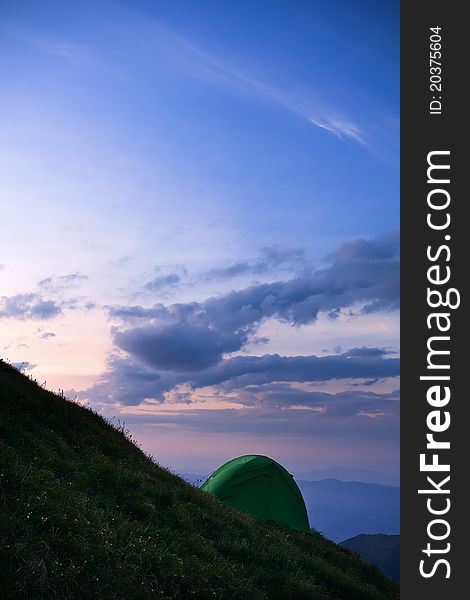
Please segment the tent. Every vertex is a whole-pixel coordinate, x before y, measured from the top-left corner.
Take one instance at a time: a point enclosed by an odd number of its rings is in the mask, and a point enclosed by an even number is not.
[[[307,512],[301,492],[290,473],[278,463],[269,457],[260,455],[245,455],[229,461],[217,469],[205,482],[202,486],[203,490],[214,495],[224,503],[240,511],[262,520],[271,521],[293,529],[309,532],[310,530]]]

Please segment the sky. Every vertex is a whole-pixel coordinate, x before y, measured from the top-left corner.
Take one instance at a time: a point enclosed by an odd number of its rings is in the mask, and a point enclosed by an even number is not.
[[[54,391],[61,390],[129,429],[142,448],[171,470],[207,473],[234,456],[251,453],[270,455],[295,473],[334,468],[370,470],[398,482],[399,434],[399,10],[397,1],[243,1],[235,3],[150,0],[60,2],[49,0],[4,0],[0,7],[0,355]]]

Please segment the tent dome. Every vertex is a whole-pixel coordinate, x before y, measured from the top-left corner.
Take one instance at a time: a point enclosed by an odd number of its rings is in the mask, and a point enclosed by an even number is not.
[[[202,485],[202,489],[214,495],[224,503],[240,511],[262,520],[271,521],[298,530],[310,532],[308,517],[304,501],[300,490],[290,473],[278,463],[269,457],[260,455],[245,455],[229,461],[217,469]]]

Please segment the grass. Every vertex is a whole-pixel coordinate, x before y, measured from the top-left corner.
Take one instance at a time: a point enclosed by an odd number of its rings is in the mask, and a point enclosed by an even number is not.
[[[293,531],[252,519],[227,507],[156,464],[135,445],[123,429],[114,427],[95,412],[44,389],[0,360],[0,598],[57,599],[151,599],[304,600],[390,600],[398,598],[398,587],[376,568],[324,538]]]

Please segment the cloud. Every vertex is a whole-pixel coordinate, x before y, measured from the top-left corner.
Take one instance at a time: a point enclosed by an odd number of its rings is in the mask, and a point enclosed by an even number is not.
[[[376,393],[368,391],[349,390],[335,393],[314,392],[296,388],[283,383],[276,383],[257,386],[249,386],[239,394],[238,401],[243,405],[282,409],[294,407],[298,409],[315,409],[321,418],[363,416],[371,417],[389,415],[397,415],[399,411],[399,392],[395,390],[389,393]]]
[[[376,393],[366,389],[350,389],[336,393],[309,390],[307,382],[345,376],[363,377],[372,372],[385,376],[397,376],[399,371],[399,359],[389,358],[382,348],[356,348],[339,356],[321,357],[281,357],[277,356],[249,357],[247,361],[240,361],[239,357],[223,360],[216,368],[211,367],[200,372],[182,373],[156,371],[131,357],[115,356],[111,358],[108,371],[99,383],[88,390],[78,394],[82,398],[90,399],[106,414],[118,414],[130,425],[144,425],[146,431],[167,432],[169,426],[178,428],[179,432],[251,434],[256,436],[305,437],[321,439],[323,444],[333,444],[340,439],[344,445],[397,443],[399,436],[399,394],[397,390],[386,393]],[[201,407],[201,398],[214,401],[208,408]],[[299,388],[299,380],[306,382]],[[197,389],[201,385],[207,386],[202,390]],[[137,404],[143,411],[134,409]]]
[[[284,248],[276,245],[261,248],[259,256],[233,262],[220,267],[215,267],[204,272],[200,272],[191,276],[183,266],[178,265],[174,272],[163,275],[159,275],[144,285],[144,290],[152,293],[152,295],[164,298],[169,298],[173,292],[181,288],[184,283],[191,286],[202,281],[227,280],[239,277],[254,276],[260,276],[288,270],[292,272],[307,268],[309,264],[305,256],[304,250],[300,248]],[[156,267],[157,272],[162,267]]]
[[[63,312],[61,308],[54,300],[46,300],[36,293],[28,293],[24,294],[19,294],[8,297],[4,296],[0,298],[0,318],[15,318],[23,320],[29,319],[46,320],[54,318]]]
[[[230,94],[269,104],[294,114],[310,126],[326,131],[340,140],[358,143],[371,150],[366,131],[350,116],[319,94],[318,90],[300,85],[281,73],[274,73],[271,68],[268,76],[265,68],[261,74],[259,68],[256,73],[252,66],[257,62],[256,57],[250,56],[243,63],[231,61],[228,56],[221,56],[220,51],[210,51],[157,20],[142,19],[136,12],[125,10],[125,20],[128,33],[135,36],[135,46],[144,45],[147,55],[160,56],[173,72],[220,89]],[[45,50],[68,58],[68,54],[74,54],[74,48],[46,45]]]
[[[250,356],[239,356],[222,361],[215,366],[197,374],[192,381],[193,385],[200,387],[223,384],[226,389],[256,384],[262,384],[274,381],[299,382],[305,382],[326,381],[334,379],[377,378],[393,377],[399,375],[399,358],[385,358],[386,351],[382,349],[360,348],[355,348],[343,354],[321,357],[313,356],[282,356],[278,355]]]
[[[325,266],[286,281],[257,284],[200,302],[180,303],[167,306],[156,304],[152,309],[139,306],[108,306],[110,316],[128,323],[140,319],[158,321],[161,327],[164,323],[197,324],[221,332],[241,332],[250,333],[265,319],[274,318],[296,325],[308,324],[316,320],[320,311],[330,312],[332,317],[338,316],[338,310],[359,303],[363,305],[363,312],[399,309],[399,255],[398,232],[371,240],[355,239],[338,246],[325,260]],[[243,343],[247,339],[240,335],[240,339]]]
[[[60,58],[76,66],[83,63],[89,63],[91,62],[89,50],[84,45],[73,43],[69,41],[43,38],[35,36],[23,35],[22,37],[33,46],[40,51]]]
[[[223,354],[238,350],[246,338],[245,334],[215,332],[206,326],[193,325],[189,326],[183,323],[168,326],[140,328],[115,333],[114,340],[118,347],[141,360],[146,364],[157,369],[176,371],[190,371],[207,367],[221,360]]]
[[[358,126],[352,123],[345,121],[344,119],[332,117],[324,117],[323,119],[310,117],[310,122],[318,127],[330,132],[340,139],[350,138],[363,145],[367,145],[362,133]]]
[[[60,276],[53,276],[43,279],[38,282],[38,286],[43,290],[54,293],[58,293],[68,289],[77,287],[81,282],[88,280],[88,276],[78,273],[73,273]]]
[[[110,266],[121,268],[125,266],[127,264],[132,260],[132,258],[128,256],[123,256],[109,262]]]
[[[152,308],[147,308],[137,305],[124,306],[120,305],[105,305],[104,309],[108,309],[108,313],[111,318],[116,318],[128,322],[141,319],[144,320],[156,318],[165,318],[169,312],[163,304],[157,304]]]
[[[292,261],[303,264],[301,273],[290,280],[256,284],[202,301],[166,305],[159,303],[150,308],[139,306],[108,306],[109,316],[122,322],[112,329],[116,352],[110,357],[107,370],[97,384],[85,392],[85,396],[98,402],[137,406],[149,398],[158,403],[173,401],[192,403],[203,391],[216,401],[228,401],[259,410],[297,410],[299,405],[324,416],[344,417],[349,413],[365,418],[382,417],[389,413],[370,389],[365,392],[355,388],[335,397],[294,388],[336,380],[364,383],[362,387],[370,387],[371,382],[399,376],[399,359],[382,347],[356,347],[324,356],[236,355],[256,338],[258,326],[265,320],[276,319],[297,327],[314,322],[322,311],[336,318],[352,306],[365,312],[397,309],[399,300],[399,257],[398,232],[370,240],[354,239],[340,245],[315,270],[305,261],[301,251],[283,252],[267,248],[258,261],[246,261],[247,269],[262,269]]]
[[[146,406],[147,410],[142,414],[130,412],[123,406],[120,413],[126,424],[144,424],[146,429],[168,431],[168,425],[177,426],[180,432],[189,431],[218,433],[255,434],[259,436],[294,437],[303,436],[322,440],[326,444],[335,444],[335,440],[341,440],[346,446],[358,444],[391,441],[397,442],[399,438],[399,413],[400,407],[398,390],[384,394],[377,394],[360,391],[350,391],[333,394],[311,393],[293,389],[281,391],[279,384],[273,384],[271,392],[268,388],[253,393],[252,403],[246,400],[245,393],[241,392],[241,401],[245,403],[239,408],[190,408],[183,397],[181,407],[167,408],[163,405],[156,407]],[[120,409],[113,405],[113,413]]]
[[[228,60],[222,60],[186,39],[163,27],[156,24],[160,33],[160,39],[164,38],[173,55],[175,63],[181,70],[186,70],[190,76],[200,79],[211,85],[216,86],[229,92],[246,95],[266,100],[287,110],[299,116],[312,125],[327,131],[341,140],[349,139],[368,147],[365,133],[358,124],[331,107],[316,91],[303,88],[290,81],[279,83],[257,76],[246,69],[230,65]]]
[[[306,265],[304,250],[299,248],[283,248],[276,245],[268,247],[262,248],[260,257],[243,261],[234,262],[228,266],[211,269],[203,277],[208,280],[217,279],[222,279],[222,280],[245,275],[262,275],[280,268],[294,268]]]
[[[146,283],[144,287],[146,290],[159,293],[165,293],[168,289],[173,290],[178,288],[181,281],[180,276],[175,273],[170,274],[157,277],[151,281]]]
[[[38,287],[41,293],[47,294],[56,300],[57,305],[61,307],[62,311],[69,310],[69,311],[78,310],[89,311],[94,309],[98,306],[93,300],[86,296],[77,294],[78,290],[83,284],[90,279],[87,275],[77,272],[60,275],[53,275],[38,281]]]
[[[95,404],[119,403],[125,405],[138,405],[146,398],[160,398],[164,392],[178,385],[180,377],[176,374],[162,376],[162,374],[137,360],[123,357],[112,353],[108,358],[108,367],[106,372],[102,374],[98,383],[83,391],[70,390],[70,395],[76,395],[83,399],[91,400]]]
[[[102,377],[100,382],[85,392],[85,396],[103,402],[114,402],[132,405],[140,404],[148,397],[164,403],[167,393],[179,385],[185,384],[190,391],[208,387],[215,388],[215,394],[235,394],[241,399],[249,397],[241,393],[254,390],[253,386],[262,386],[271,385],[275,382],[293,383],[306,382],[321,382],[336,379],[362,379],[394,377],[399,375],[399,358],[389,358],[385,350],[377,348],[356,348],[342,354],[323,357],[311,356],[281,356],[277,355],[251,356],[241,356],[220,360],[215,364],[201,368],[195,367],[194,359],[187,357],[187,370],[181,370],[183,363],[177,350],[176,362],[178,370],[173,367],[175,356],[163,365],[171,368],[161,369],[162,355],[150,345],[143,344],[141,339],[137,339],[138,353],[131,352],[129,356],[114,355],[110,357],[107,371]],[[218,347],[210,357],[214,361]]]
[[[45,339],[46,340],[51,338],[56,337],[56,334],[52,332],[44,332],[39,334],[39,338],[41,339]]]
[[[123,325],[112,329],[116,347],[127,354],[126,380],[122,385],[126,402],[137,403],[147,396],[161,399],[162,395],[181,383],[187,383],[194,388],[209,386],[244,386],[279,381],[324,381],[337,378],[362,378],[370,380],[398,375],[398,359],[386,357],[386,350],[375,348],[358,348],[326,357],[306,356],[229,356],[235,352],[242,351],[249,341],[256,338],[256,330],[264,320],[275,318],[296,327],[314,322],[321,310],[338,319],[341,310],[359,304],[364,312],[397,309],[399,301],[399,269],[398,236],[396,232],[372,240],[354,239],[340,245],[326,257],[321,268],[308,271],[290,280],[257,284],[200,302],[177,303],[166,306],[160,303],[151,308],[139,306],[120,306],[108,307],[110,317],[120,319]],[[132,371],[130,363],[139,368],[139,378],[147,368],[151,371],[142,393],[126,386]],[[303,257],[298,251],[286,253],[271,249],[264,254],[265,263],[278,264]],[[122,365],[120,357],[114,357],[110,377],[114,382]]]

